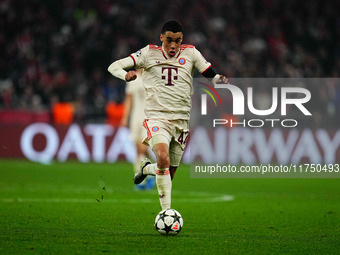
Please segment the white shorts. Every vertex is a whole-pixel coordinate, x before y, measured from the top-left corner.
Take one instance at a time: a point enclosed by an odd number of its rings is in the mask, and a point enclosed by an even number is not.
[[[129,124],[130,134],[131,140],[135,142],[135,143],[142,142],[146,136],[146,131],[144,127],[143,126],[143,118],[142,120],[138,119],[131,119],[130,126]]]
[[[176,120],[152,119],[148,120],[146,119],[143,123],[144,128],[146,129],[147,135],[143,142],[148,145],[153,149],[155,145],[160,143],[164,143],[168,144],[169,148],[170,165],[175,167],[179,165],[181,159],[189,136],[189,120]]]

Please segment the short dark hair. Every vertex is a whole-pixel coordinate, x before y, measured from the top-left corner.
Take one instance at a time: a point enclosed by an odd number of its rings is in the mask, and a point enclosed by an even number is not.
[[[181,32],[183,33],[183,27],[181,23],[177,20],[168,20],[163,24],[161,32],[163,34],[165,34],[165,32],[169,31],[174,33]]]

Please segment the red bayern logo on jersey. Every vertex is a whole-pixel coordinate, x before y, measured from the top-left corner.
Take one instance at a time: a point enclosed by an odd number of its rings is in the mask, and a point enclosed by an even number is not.
[[[185,58],[180,58],[179,60],[179,64],[184,65],[186,62]]]

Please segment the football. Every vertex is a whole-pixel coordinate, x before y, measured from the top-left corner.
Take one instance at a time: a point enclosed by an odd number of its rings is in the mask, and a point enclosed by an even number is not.
[[[183,227],[183,219],[180,213],[177,211],[173,209],[166,209],[159,212],[159,213],[156,217],[154,227],[155,225],[155,228],[160,234],[165,235],[174,236],[178,234],[181,230]]]

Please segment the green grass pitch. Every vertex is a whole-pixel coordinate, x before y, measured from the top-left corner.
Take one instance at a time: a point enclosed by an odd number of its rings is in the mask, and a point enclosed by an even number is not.
[[[132,180],[132,166],[126,163],[103,164],[70,162],[47,165],[20,160],[0,160],[0,254],[340,254],[340,179],[190,179],[189,166],[180,165],[173,183],[172,207],[180,212],[184,219],[184,226],[180,234],[174,237],[161,236],[153,227],[154,220],[160,208],[156,190],[141,192],[135,191]]]

